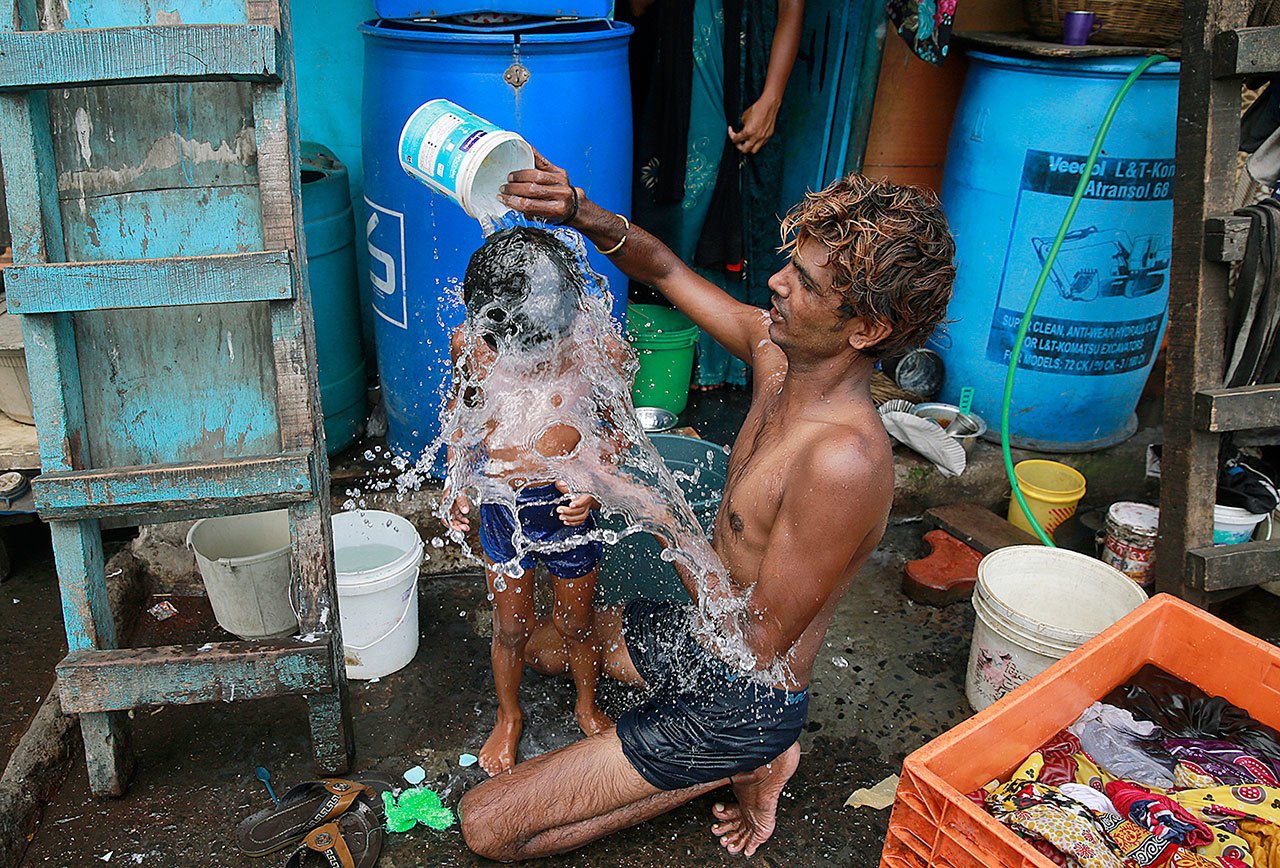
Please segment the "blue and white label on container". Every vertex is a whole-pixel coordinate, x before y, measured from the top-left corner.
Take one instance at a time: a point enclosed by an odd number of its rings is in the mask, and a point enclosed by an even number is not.
[[[381,318],[401,328],[408,329],[407,302],[405,280],[405,238],[403,213],[382,206],[365,197],[369,210],[369,216],[366,225],[366,239],[369,255],[370,280],[372,291],[372,307]]]
[[[1152,362],[1166,317],[1171,250],[1173,159],[1102,156],[1096,162],[1074,220],[1051,269],[1038,309],[1030,324],[1019,362],[1020,369],[1077,376],[1115,375],[1142,369]],[[986,353],[988,360],[1007,366],[1020,323],[1036,281],[1047,260],[1063,216],[1083,172],[1087,156],[1028,149],[1025,157]]]
[[[425,104],[417,110],[406,124],[400,140],[400,160],[406,171],[422,180],[435,189],[454,198],[459,199],[458,183],[464,161],[474,146],[488,134],[500,131],[497,126],[443,99],[437,99]]]

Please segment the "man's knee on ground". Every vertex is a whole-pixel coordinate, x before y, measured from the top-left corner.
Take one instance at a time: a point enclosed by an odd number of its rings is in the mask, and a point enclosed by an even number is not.
[[[462,836],[468,848],[479,856],[498,861],[510,861],[518,858],[518,849],[514,840],[503,835],[504,831],[510,828],[510,819],[500,816],[501,811],[488,796],[486,784],[482,784],[465,793],[457,808]]]
[[[593,633],[590,612],[579,615],[564,611],[561,607],[556,607],[553,612],[552,621],[557,632],[566,640],[576,642],[584,642],[591,638]]]

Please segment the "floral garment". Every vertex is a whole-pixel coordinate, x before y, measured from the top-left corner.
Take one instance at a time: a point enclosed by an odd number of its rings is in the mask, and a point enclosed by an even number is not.
[[[957,0],[889,0],[886,4],[886,14],[906,43],[919,58],[934,64],[941,64],[948,51]]]

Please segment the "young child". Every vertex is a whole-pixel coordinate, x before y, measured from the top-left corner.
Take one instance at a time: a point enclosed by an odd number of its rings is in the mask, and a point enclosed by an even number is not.
[[[583,430],[599,431],[601,415],[586,368],[601,361],[600,348],[584,347],[574,332],[583,301],[584,283],[571,250],[549,231],[518,226],[492,235],[470,260],[462,288],[468,321],[453,334],[454,386],[449,415],[454,425],[449,441],[450,481],[446,496],[453,528],[469,532],[472,507],[464,490],[480,490],[479,531],[494,608],[491,657],[499,706],[496,723],[478,758],[490,776],[509,770],[515,762],[523,722],[518,696],[528,638],[535,625],[533,569],[541,562],[551,576],[554,592],[553,624],[569,653],[569,667],[577,692],[575,715],[584,734],[594,735],[612,724],[595,703],[601,652],[592,635],[592,604],[599,573],[602,545],[584,534],[595,526],[592,513],[600,504],[589,494],[572,492],[561,476],[567,461],[592,460],[582,448]],[[626,351],[615,335],[603,362],[617,366]],[[504,502],[486,502],[503,485],[514,491],[515,512]],[[521,576],[511,576],[520,551]]]

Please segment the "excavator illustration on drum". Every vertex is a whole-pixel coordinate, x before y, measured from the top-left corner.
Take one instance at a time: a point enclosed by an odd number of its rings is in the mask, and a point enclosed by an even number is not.
[[[1051,280],[1062,298],[1068,301],[1088,302],[1113,297],[1135,298],[1155,293],[1164,287],[1168,279],[1171,256],[1171,242],[1167,236],[1151,234],[1132,237],[1123,230],[1104,230],[1092,226],[1069,232],[1064,238],[1062,247],[1051,271]],[[1033,237],[1031,241],[1042,268],[1047,259],[1054,237]]]

